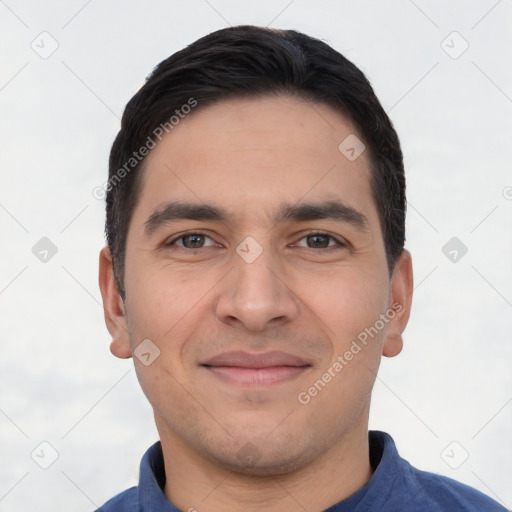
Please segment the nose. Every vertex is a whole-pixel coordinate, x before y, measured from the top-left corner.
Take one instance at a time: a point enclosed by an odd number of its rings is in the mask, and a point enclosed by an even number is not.
[[[270,251],[265,251],[254,261],[249,263],[235,253],[234,260],[235,268],[228,274],[221,284],[220,295],[216,304],[216,316],[223,322],[232,326],[240,325],[249,331],[260,332],[268,328],[293,321],[297,317],[299,309],[299,302],[286,278],[281,265],[270,255]]]

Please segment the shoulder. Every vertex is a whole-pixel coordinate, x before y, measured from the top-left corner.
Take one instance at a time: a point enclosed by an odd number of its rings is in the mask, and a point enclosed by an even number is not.
[[[94,512],[139,512],[140,508],[138,498],[137,487],[132,487],[122,492],[109,500],[103,505]]]
[[[410,491],[409,497],[411,504],[415,504],[414,510],[461,512],[507,512],[503,506],[478,490],[445,476],[440,475],[416,469],[406,462],[407,469],[404,476],[407,480]]]
[[[399,455],[393,440],[387,433],[372,431],[370,435],[370,452],[377,466],[373,477],[374,485],[370,485],[367,496],[368,502],[380,504],[380,511],[435,512],[506,512],[506,508],[476,489],[445,476],[417,469]]]
[[[424,493],[431,500],[438,503],[444,507],[443,510],[458,510],[479,512],[483,510],[490,512],[502,512],[506,510],[503,506],[486,495],[476,489],[447,477],[415,469],[415,479],[420,483]]]

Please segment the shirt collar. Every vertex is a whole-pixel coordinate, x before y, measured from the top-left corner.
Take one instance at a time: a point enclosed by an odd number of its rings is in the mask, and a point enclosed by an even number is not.
[[[164,489],[166,480],[164,462],[162,449],[160,441],[150,447],[142,458],[140,466],[140,474],[138,490],[138,497],[141,508],[141,512],[180,512],[173,504],[169,502],[164,493]]]

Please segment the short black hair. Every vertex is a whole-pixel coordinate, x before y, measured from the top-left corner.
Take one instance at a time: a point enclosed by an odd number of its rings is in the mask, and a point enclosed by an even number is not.
[[[403,158],[397,133],[364,74],[352,63],[326,43],[294,30],[281,30],[245,25],[219,30],[203,37],[161,62],[149,76],[143,86],[128,103],[123,114],[120,130],[112,146],[109,162],[109,179],[107,183],[105,232],[107,244],[111,250],[116,284],[124,300],[124,267],[127,233],[142,181],[145,155],[164,131],[168,133],[191,108],[198,109],[226,99],[241,97],[258,97],[270,95],[292,95],[309,101],[326,104],[340,112],[354,125],[369,154],[371,165],[370,185],[379,216],[385,247],[389,274],[391,275],[397,259],[404,247],[406,198]]]

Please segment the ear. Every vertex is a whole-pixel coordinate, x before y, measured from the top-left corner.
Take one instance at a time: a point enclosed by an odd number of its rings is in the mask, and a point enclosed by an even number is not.
[[[100,251],[99,262],[99,284],[102,296],[105,320],[107,328],[112,337],[110,349],[113,355],[120,358],[128,358],[132,357],[128,333],[125,308],[123,301],[115,281],[111,253],[109,247],[105,247]]]
[[[401,352],[403,345],[402,333],[405,329],[409,319],[411,307],[413,290],[413,281],[412,260],[409,251],[404,249],[396,262],[391,281],[391,288],[390,299],[388,307],[390,312],[395,312],[388,315],[390,319],[386,332],[386,335],[383,347],[383,355],[387,357],[392,357],[397,355]]]

